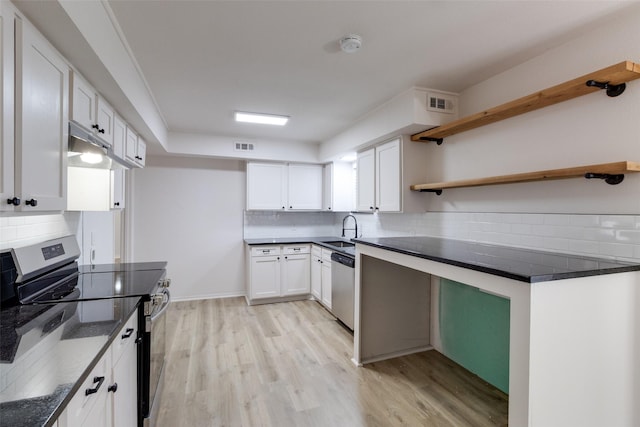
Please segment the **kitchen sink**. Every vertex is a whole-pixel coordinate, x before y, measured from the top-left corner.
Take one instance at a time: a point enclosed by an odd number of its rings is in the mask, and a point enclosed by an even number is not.
[[[322,242],[324,243],[335,247],[344,248],[349,247],[353,247],[356,245],[353,243],[341,241],[331,241],[329,242]]]

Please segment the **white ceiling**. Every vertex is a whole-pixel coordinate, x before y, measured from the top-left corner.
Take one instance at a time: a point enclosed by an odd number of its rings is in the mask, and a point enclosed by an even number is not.
[[[320,142],[334,136],[368,111],[412,85],[457,92],[524,61],[571,38],[632,3],[611,1],[192,1],[112,1],[110,5],[157,102],[170,131],[303,142]],[[234,123],[232,117],[235,110],[291,115],[290,123],[283,128]],[[362,49],[354,54],[345,54],[338,49],[338,39],[349,33],[358,33],[364,40]]]

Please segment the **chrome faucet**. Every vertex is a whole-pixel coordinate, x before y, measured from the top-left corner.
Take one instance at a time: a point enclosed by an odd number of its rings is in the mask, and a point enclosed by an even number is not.
[[[345,231],[348,230],[354,230],[355,232],[354,238],[358,238],[358,229],[357,220],[354,215],[348,214],[350,215],[346,215],[343,219],[342,236],[342,237],[346,237],[345,235]],[[347,220],[349,217],[353,218],[354,222],[355,228],[345,228],[345,224]]]

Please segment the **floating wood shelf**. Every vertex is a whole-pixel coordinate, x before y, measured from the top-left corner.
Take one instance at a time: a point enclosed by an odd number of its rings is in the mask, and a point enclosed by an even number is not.
[[[421,132],[412,136],[411,140],[425,142],[434,141],[441,145],[443,138],[506,119],[512,117],[604,89],[609,96],[617,96],[624,91],[626,82],[640,78],[640,64],[629,61],[625,61],[620,63],[549,88],[481,112],[452,122],[442,126]]]
[[[624,173],[629,173],[640,172],[640,162],[623,161],[619,162],[567,168],[523,173],[482,178],[445,182],[412,185],[410,189],[416,191],[441,193],[443,189],[481,186],[512,183],[552,180],[578,177],[603,179],[608,183],[614,185],[620,183],[624,177]]]

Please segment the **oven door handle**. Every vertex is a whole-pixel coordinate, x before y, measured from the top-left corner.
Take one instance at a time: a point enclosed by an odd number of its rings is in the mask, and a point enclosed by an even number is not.
[[[151,322],[153,322],[158,318],[168,309],[170,302],[171,299],[169,290],[165,288],[162,293],[163,294],[163,298],[164,300],[161,307],[157,312],[152,314],[150,317]]]

